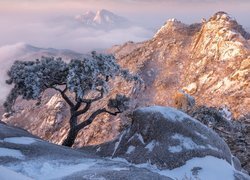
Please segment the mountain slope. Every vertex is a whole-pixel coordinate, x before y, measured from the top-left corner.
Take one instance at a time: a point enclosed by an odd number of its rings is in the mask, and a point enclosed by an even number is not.
[[[146,82],[147,87],[144,93],[147,97],[141,97],[141,100],[145,99],[147,102],[164,105],[173,105],[173,97],[176,92],[181,89],[195,97],[197,104],[220,107],[227,107],[233,114],[237,118],[249,112],[250,106],[250,86],[249,84],[250,52],[248,39],[250,35],[244,31],[240,25],[226,13],[218,12],[207,21],[200,24],[186,25],[174,19],[167,22],[156,34],[153,39],[146,42],[140,47],[120,57],[119,52],[116,55],[123,67],[128,68],[134,72],[139,72]],[[114,52],[111,48],[110,52]]]

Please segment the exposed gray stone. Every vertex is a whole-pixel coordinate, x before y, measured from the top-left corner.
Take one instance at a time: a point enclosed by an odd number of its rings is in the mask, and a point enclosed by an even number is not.
[[[134,111],[132,117],[132,124],[130,128],[122,133],[117,139],[111,142],[94,147],[98,155],[124,158],[129,162],[137,164],[150,162],[150,163],[155,165],[161,169],[172,169],[184,165],[186,161],[196,157],[203,157],[209,155],[224,159],[231,164],[231,153],[226,143],[213,131],[208,128],[198,121],[192,118],[184,113],[173,108],[156,106],[151,107],[141,108]]]

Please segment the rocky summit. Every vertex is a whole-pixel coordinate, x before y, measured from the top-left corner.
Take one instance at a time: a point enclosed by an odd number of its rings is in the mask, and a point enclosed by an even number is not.
[[[135,43],[131,42],[111,48],[107,51],[114,54],[122,67],[140,75],[145,84],[140,88],[124,83],[120,79],[116,79],[111,90],[111,94],[93,106],[91,111],[82,116],[79,121],[84,121],[93,111],[106,105],[107,99],[114,96],[118,91],[129,96],[134,100],[131,108],[155,105],[166,106],[184,105],[187,97],[192,96],[195,102],[186,103],[185,108],[180,108],[218,133],[228,143],[233,155],[240,159],[242,167],[249,172],[249,137],[250,83],[250,36],[238,22],[225,12],[218,12],[207,20],[203,19],[201,23],[187,25],[175,19],[168,20],[157,32],[153,38],[145,42]],[[115,139],[125,127],[138,122],[141,128],[137,129],[141,134],[146,133],[143,138],[132,129],[123,135],[132,139],[127,144],[123,144],[111,157],[122,157],[133,163],[145,163],[143,159],[138,158],[138,162],[133,160],[139,150],[147,155],[147,159],[160,167],[174,168],[185,163],[193,152],[192,148],[199,149],[194,155],[200,157],[206,155],[225,159],[227,163],[231,165],[231,154],[226,144],[216,134],[190,118],[186,121],[177,121],[179,126],[172,133],[168,132],[169,125],[175,123],[168,119],[163,121],[162,113],[153,113],[140,110],[135,111],[136,121],[130,119],[132,110],[116,117],[111,117],[107,115],[100,115],[93,123],[78,134],[74,147],[80,147],[88,145],[97,145]],[[60,96],[53,91],[47,91],[40,104],[36,106],[36,102],[17,101],[16,112],[12,117],[5,116],[2,120],[7,123],[23,128],[35,135],[54,143],[61,144],[68,131],[69,108]],[[142,112],[158,117],[164,125],[167,131],[160,135],[154,134],[154,138],[150,139],[149,135],[151,131],[147,130],[146,123],[139,121]],[[173,167],[163,163],[149,151],[153,148],[164,147],[170,151],[156,150],[171,155],[171,149],[175,151],[180,151],[185,160],[179,162]],[[218,126],[215,122],[221,118],[214,113],[209,114],[208,107],[214,107],[224,119],[220,122],[224,128],[215,130]],[[188,122],[196,130],[197,135],[184,125]],[[165,138],[171,144],[157,144]],[[114,149],[116,138],[108,152]],[[183,139],[191,142],[192,146],[185,144]],[[183,92],[189,95],[183,97],[178,92]],[[144,118],[151,122],[154,118],[148,119],[148,114]],[[238,125],[228,125],[237,120]],[[215,149],[223,150],[223,154]],[[175,97],[179,97],[178,104]]]
[[[152,39],[141,44],[137,48],[133,49],[138,44],[126,44],[125,48],[118,49],[118,46],[108,52],[114,52],[122,66],[127,68],[134,72],[138,72],[143,78],[146,84],[145,95],[140,97],[142,102],[150,104],[173,105],[173,96],[179,90],[183,90],[195,98],[197,104],[202,105],[221,107],[227,107],[233,114],[233,116],[237,118],[248,113],[250,108],[250,87],[249,83],[250,79],[249,35],[237,21],[224,12],[218,12],[209,19],[199,23],[187,25],[175,19],[168,20],[165,25],[161,27]],[[130,53],[127,49],[131,49]]]

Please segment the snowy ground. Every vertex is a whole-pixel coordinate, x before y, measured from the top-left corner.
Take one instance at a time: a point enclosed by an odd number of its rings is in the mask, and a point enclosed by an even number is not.
[[[115,159],[101,158],[87,152],[74,150],[69,148],[56,145],[34,138],[26,136],[28,133],[24,131],[23,136],[7,137],[0,133],[0,180],[23,180],[34,179],[38,180],[51,179],[88,179],[97,180],[136,179],[143,179],[147,180],[156,179],[190,179],[213,180],[219,180],[223,179],[228,180],[235,179],[235,173],[236,171],[227,161],[210,156],[192,159],[186,162],[184,166],[171,170],[160,170],[149,163],[136,165],[129,163],[125,160],[116,158]],[[237,172],[241,179],[249,179],[249,177],[244,177],[241,173]]]
[[[23,153],[19,150],[8,148],[0,148],[0,156],[3,157],[3,156],[16,159],[16,161],[3,164],[0,168],[0,179],[42,179],[62,179],[68,177],[73,177],[87,179],[111,179],[107,176],[107,172],[114,175],[111,178],[115,179],[115,174],[127,172],[130,173],[138,171],[146,172],[152,175],[152,177],[160,177],[160,179],[168,179],[167,177],[175,179],[184,179],[182,178],[208,180],[225,179],[229,180],[234,178],[234,168],[224,160],[209,156],[202,158],[195,158],[188,161],[184,166],[171,170],[159,170],[153,166],[148,164],[134,165],[125,161],[127,160],[115,159],[87,158],[85,157],[81,158],[72,156],[66,160],[64,156],[55,159],[42,156],[28,160]],[[6,138],[2,141],[19,145],[30,145],[37,141],[29,137],[15,137],[13,138]],[[138,176],[144,176],[141,172]],[[132,175],[130,179],[135,179]],[[49,146],[47,142],[45,146]],[[51,143],[50,146],[54,146]]]

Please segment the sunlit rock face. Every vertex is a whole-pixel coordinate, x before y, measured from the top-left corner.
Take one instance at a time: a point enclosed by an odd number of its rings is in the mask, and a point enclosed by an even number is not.
[[[114,52],[122,66],[128,68],[132,71],[140,73],[145,81],[146,87],[140,101],[146,104],[150,104],[173,105],[173,95],[178,91],[182,89],[195,98],[198,105],[203,105],[221,107],[225,106],[229,108],[235,118],[248,113],[250,108],[250,95],[249,97],[250,88],[249,84],[250,78],[250,70],[249,65],[250,61],[249,40],[249,35],[237,21],[224,12],[218,12],[209,19],[197,24],[187,25],[175,19],[168,20],[164,26],[162,26],[151,40],[139,44],[139,48],[134,44],[128,44],[108,50]],[[127,51],[130,45],[131,53]]]

